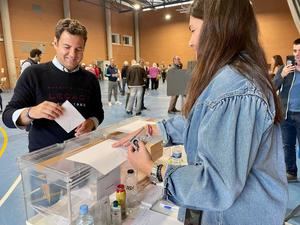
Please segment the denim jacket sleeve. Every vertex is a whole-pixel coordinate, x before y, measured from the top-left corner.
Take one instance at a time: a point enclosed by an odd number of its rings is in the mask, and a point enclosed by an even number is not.
[[[230,96],[204,106],[209,108],[199,122],[197,140],[189,140],[187,135],[186,143],[190,141],[195,142],[196,159],[193,164],[180,167],[168,166],[165,177],[165,198],[182,207],[199,210],[212,210],[219,211],[227,209],[233,204],[243,190],[249,173],[252,167],[264,134],[273,125],[271,114],[264,100],[256,95],[244,95]],[[194,113],[198,113],[196,109]]]
[[[176,116],[168,120],[163,120],[157,123],[157,125],[163,138],[163,142],[165,146],[183,144],[183,135],[186,122],[185,118],[182,116]]]

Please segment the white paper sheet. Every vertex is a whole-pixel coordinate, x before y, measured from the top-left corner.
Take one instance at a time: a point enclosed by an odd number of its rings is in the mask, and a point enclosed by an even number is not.
[[[122,126],[118,128],[117,129],[116,131],[124,132],[125,133],[129,133],[137,130],[148,124],[156,124],[155,122],[142,120],[137,120],[133,122],[126,125]]]
[[[139,212],[137,216],[134,220],[132,224],[133,225],[181,225],[184,224],[180,222],[176,219],[172,217],[156,212],[153,211],[148,209],[144,209]]]
[[[65,131],[69,133],[70,132],[79,125],[85,121],[85,119],[75,107],[67,100],[62,104],[62,106],[64,109],[64,114],[54,120],[65,130]]]
[[[116,142],[115,140],[108,139],[87,149],[72,156],[66,159],[70,160],[87,164],[91,166],[97,170],[102,174],[105,175],[121,164],[127,160],[127,154],[126,149],[120,148],[114,148],[113,149],[112,144]]]

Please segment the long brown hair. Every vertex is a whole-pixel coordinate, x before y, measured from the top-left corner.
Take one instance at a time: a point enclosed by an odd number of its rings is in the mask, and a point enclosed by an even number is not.
[[[280,122],[282,118],[279,101],[272,83],[268,75],[268,68],[264,52],[258,41],[258,28],[251,2],[248,0],[195,0],[191,6],[190,15],[203,20],[202,28],[199,43],[197,63],[193,71],[192,77],[189,83],[189,87],[185,104],[183,110],[184,117],[187,117],[198,97],[208,85],[217,71],[226,65],[230,65],[237,69],[240,73],[259,86],[265,96],[269,96],[270,90],[274,97],[276,112],[274,123]]]

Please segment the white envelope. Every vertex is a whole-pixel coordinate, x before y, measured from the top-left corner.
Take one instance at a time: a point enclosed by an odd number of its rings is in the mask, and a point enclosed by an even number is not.
[[[67,100],[62,104],[62,106],[64,109],[64,114],[54,120],[68,133],[70,132],[78,126],[85,121],[85,119],[75,107]]]

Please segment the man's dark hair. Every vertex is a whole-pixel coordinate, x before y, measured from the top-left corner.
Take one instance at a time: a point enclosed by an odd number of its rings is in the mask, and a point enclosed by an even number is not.
[[[78,20],[68,18],[64,19],[59,20],[56,26],[55,31],[55,36],[58,42],[60,38],[62,33],[65,31],[73,35],[77,35],[81,36],[84,40],[84,43],[86,43],[87,39],[87,30],[85,26],[81,24]]]
[[[33,58],[36,56],[40,56],[42,53],[42,51],[38,49],[32,49],[30,52],[30,57]]]
[[[295,40],[293,44],[295,45],[299,45],[300,43],[300,38],[299,38]]]

